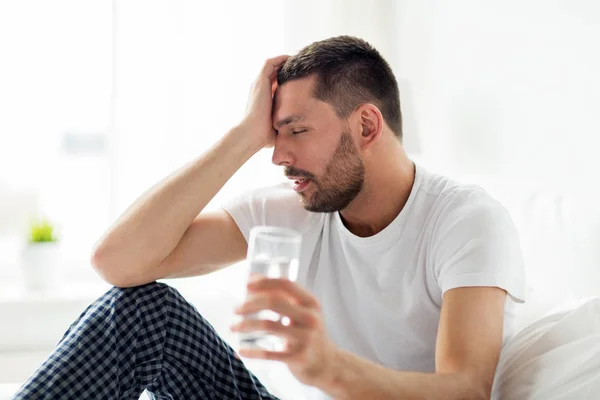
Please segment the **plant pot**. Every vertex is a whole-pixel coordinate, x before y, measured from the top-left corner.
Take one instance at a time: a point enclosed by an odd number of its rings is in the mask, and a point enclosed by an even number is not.
[[[58,243],[54,242],[45,242],[41,243],[30,243],[25,246],[22,255],[22,267],[25,287],[29,290],[34,291],[47,291],[56,288],[59,282],[60,250]]]

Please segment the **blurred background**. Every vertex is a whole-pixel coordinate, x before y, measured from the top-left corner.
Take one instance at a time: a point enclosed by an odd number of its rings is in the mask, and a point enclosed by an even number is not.
[[[528,281],[535,307],[528,310],[528,318],[559,303],[600,293],[599,147],[600,143],[600,4],[594,0],[506,1],[315,0],[195,1],[88,0],[0,1],[0,386],[15,388],[46,356],[72,320],[108,287],[92,270],[89,263],[90,249],[107,227],[146,189],[186,162],[204,152],[242,118],[250,85],[265,59],[282,53],[292,54],[313,41],[341,34],[357,35],[373,44],[391,64],[399,81],[405,128],[405,145],[410,156],[430,170],[484,186],[508,207],[520,230],[528,269]],[[179,288],[225,335],[231,309],[209,306],[211,298],[228,298],[232,304],[238,299],[244,277],[242,265],[209,276],[168,282]],[[282,171],[270,163],[271,151],[264,150],[247,163],[208,206],[213,209],[235,194],[282,179]],[[53,228],[52,255],[31,255],[31,219],[47,219]]]

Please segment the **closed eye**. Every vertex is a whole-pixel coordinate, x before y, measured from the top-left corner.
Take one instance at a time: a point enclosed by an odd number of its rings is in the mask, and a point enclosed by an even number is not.
[[[306,129],[302,130],[296,130],[291,132],[292,135],[297,135],[307,131]]]

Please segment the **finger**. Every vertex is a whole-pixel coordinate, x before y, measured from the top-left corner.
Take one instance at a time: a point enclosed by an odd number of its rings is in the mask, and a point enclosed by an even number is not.
[[[285,279],[264,279],[260,280],[249,282],[247,286],[248,290],[253,291],[273,291],[280,290],[292,297],[300,304],[306,307],[316,309],[320,308],[317,300],[307,291],[292,281]]]
[[[264,279],[268,279],[268,277],[263,274],[254,272],[251,272],[249,276],[248,281],[251,282],[258,280]]]
[[[277,351],[270,351],[258,349],[242,348],[239,351],[240,356],[248,358],[270,360],[287,362],[293,359],[294,355],[293,353]]]
[[[271,310],[283,316],[287,316],[295,325],[300,325],[312,327],[316,326],[316,319],[313,313],[310,309],[291,303],[287,297],[270,293],[268,294],[259,294],[252,296],[243,304],[239,307],[235,309],[236,314],[243,315],[251,314],[265,310]]]
[[[247,319],[234,324],[230,327],[231,331],[240,333],[251,332],[266,332],[286,339],[293,342],[297,342],[306,336],[306,331],[303,329],[284,325],[280,322],[270,320],[252,319]]]
[[[289,55],[283,55],[266,60],[265,64],[263,68],[263,72],[262,75],[271,79],[272,79],[277,71],[289,57]]]

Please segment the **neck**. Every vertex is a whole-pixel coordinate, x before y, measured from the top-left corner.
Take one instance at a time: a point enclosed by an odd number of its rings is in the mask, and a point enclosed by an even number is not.
[[[414,183],[415,175],[415,165],[407,156],[399,144],[396,149],[392,150],[383,158],[377,157],[373,163],[377,168],[366,168],[364,185],[362,190],[349,206],[339,212],[345,226],[354,234],[361,237],[366,237],[374,235],[381,231],[391,223],[400,213],[406,204]]]

